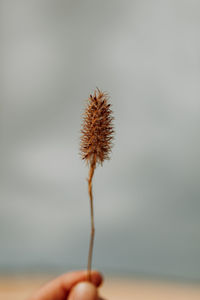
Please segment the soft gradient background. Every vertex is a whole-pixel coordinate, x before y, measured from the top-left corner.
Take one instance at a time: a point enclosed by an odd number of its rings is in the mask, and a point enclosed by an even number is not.
[[[67,270],[71,268],[82,268],[86,266],[90,228],[89,215],[89,204],[86,179],[88,171],[79,157],[80,122],[85,100],[96,86],[110,93],[114,111],[116,133],[112,159],[97,169],[94,182],[96,229],[96,239],[94,257],[94,267],[109,272],[150,276],[163,276],[192,280],[200,280],[200,162],[200,116],[200,2],[196,0],[122,0],[78,0],[16,0],[1,0],[1,10],[2,34],[1,39],[2,81],[1,96],[0,164],[0,272],[55,270]]]

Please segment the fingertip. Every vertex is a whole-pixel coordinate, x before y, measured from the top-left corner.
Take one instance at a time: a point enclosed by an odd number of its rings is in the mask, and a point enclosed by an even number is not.
[[[68,300],[98,300],[98,294],[97,289],[92,283],[88,282],[81,282],[79,283],[73,287],[68,298]]]
[[[91,277],[91,282],[97,287],[99,287],[103,282],[103,276],[99,271],[95,270],[93,272],[92,270]]]

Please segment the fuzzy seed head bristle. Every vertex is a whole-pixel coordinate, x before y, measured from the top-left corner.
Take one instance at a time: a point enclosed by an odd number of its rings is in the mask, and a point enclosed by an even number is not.
[[[104,93],[97,89],[89,98],[87,104],[84,115],[83,120],[81,131],[81,143],[80,147],[82,159],[91,164],[95,159],[95,163],[102,164],[104,160],[109,159],[112,146],[113,134],[114,134],[113,125],[113,120],[112,111],[108,102],[108,94]]]

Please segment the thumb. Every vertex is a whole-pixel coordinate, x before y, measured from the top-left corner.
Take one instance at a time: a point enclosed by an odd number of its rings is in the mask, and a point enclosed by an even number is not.
[[[81,282],[79,283],[73,287],[68,298],[68,300],[98,300],[98,296],[97,289],[92,283],[88,282]]]

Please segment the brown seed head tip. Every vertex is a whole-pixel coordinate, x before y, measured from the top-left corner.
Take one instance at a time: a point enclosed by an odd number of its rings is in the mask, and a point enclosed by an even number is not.
[[[86,108],[84,114],[82,126],[81,131],[81,143],[80,148],[82,159],[91,164],[95,162],[96,163],[102,164],[105,159],[109,159],[110,152],[111,152],[113,136],[114,132],[113,127],[113,120],[112,111],[110,108],[111,105],[108,102],[108,94],[96,89],[93,94],[89,97]]]

